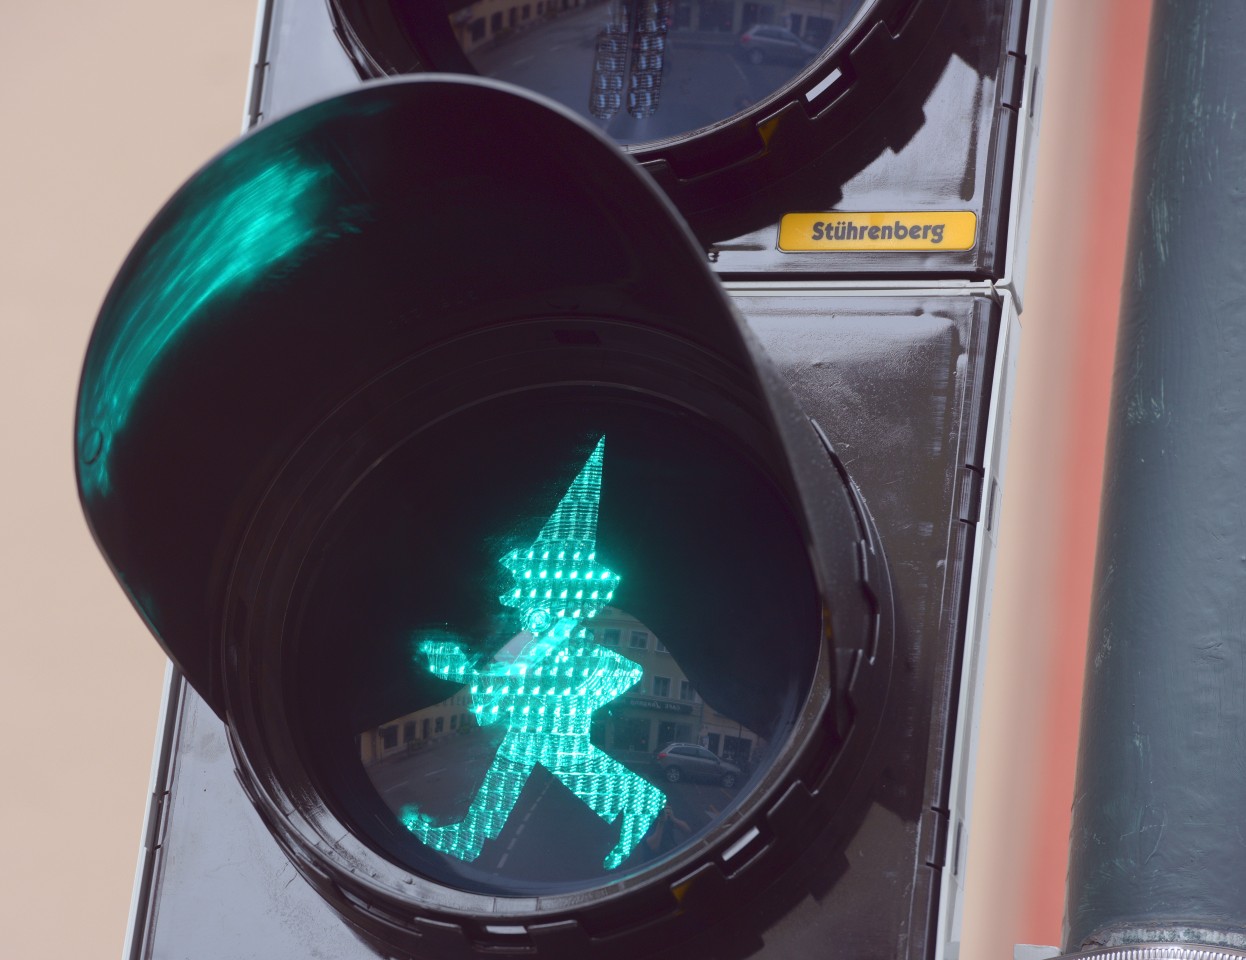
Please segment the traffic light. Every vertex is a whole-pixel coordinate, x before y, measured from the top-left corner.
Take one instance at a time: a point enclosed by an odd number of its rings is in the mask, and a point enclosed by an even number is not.
[[[492,0],[444,14],[422,4],[346,4],[262,8],[255,130],[189,180],[142,236],[107,297],[83,367],[76,435],[78,479],[87,520],[120,582],[187,682],[172,684],[131,954],[158,957],[193,943],[196,955],[478,957],[799,957],[834,946],[843,956],[937,957],[957,941],[972,713],[1015,316],[1016,129],[1033,16],[1022,4],[960,0],[838,5],[839,21],[802,9],[654,2],[504,8]],[[511,65],[551,38],[570,46],[580,114],[521,88],[467,75],[491,57]],[[728,69],[752,92],[706,123],[690,120],[702,79]],[[815,51],[796,65],[764,50],[791,37]],[[864,210],[851,196],[895,199]]]

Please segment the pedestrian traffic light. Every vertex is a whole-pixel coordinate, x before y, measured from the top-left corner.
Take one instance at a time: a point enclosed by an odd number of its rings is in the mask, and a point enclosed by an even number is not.
[[[838,5],[839,21],[795,7],[712,32],[728,5],[614,4],[540,11],[543,32],[597,23],[578,73],[585,94],[578,110],[438,61],[450,22],[461,56],[514,56],[525,8],[488,1],[445,14],[414,3],[263,7],[254,131],[190,179],[141,237],[106,300],[83,367],[76,435],[78,479],[87,520],[118,579],[187,682],[172,684],[130,953],[156,958],[193,944],[198,956],[343,957],[789,958],[836,947],[845,956],[937,957],[955,948],[965,840],[969,743],[1016,310],[1010,268],[1020,188],[1012,173],[1027,16],[1022,3],[952,0]],[[671,80],[699,63],[774,89],[701,127],[661,112],[698,97]],[[787,34],[815,46],[814,61],[790,69],[753,53]],[[950,160],[929,142],[934,121],[960,124]],[[358,83],[346,53],[325,45],[333,20],[359,73],[413,75]],[[743,129],[762,131],[762,154],[732,152]],[[398,18],[398,46],[378,47],[383,17]],[[646,141],[658,119],[688,128]],[[492,42],[464,50],[478,20]],[[896,197],[871,209],[832,199]]]
[[[708,912],[739,896],[722,865],[786,861],[845,802],[881,718],[890,665],[889,588],[866,513],[823,443],[750,340],[670,206],[614,146],[563,113],[513,91],[469,80],[426,79],[366,88],[262,128],[195,176],[142,237],[106,302],[85,363],[79,410],[79,479],[91,528],[146,621],[175,662],[229,725],[245,787],[291,859],[372,943],[395,945],[412,956],[470,955],[476,936],[554,956],[582,954],[583,923],[602,924],[603,957],[709,935]],[[664,643],[667,676],[695,690],[682,699],[697,712],[672,713],[685,740],[728,729],[754,749],[739,759],[738,782],[706,792],[694,783],[653,777],[648,745],[634,732],[646,695],[661,695],[628,645],[597,635],[596,622],[642,625]],[[459,730],[417,782],[397,781],[379,760],[368,731],[443,718]],[[676,810],[691,826],[673,849],[656,856],[645,844],[664,808],[713,801],[715,812]],[[467,115],[486,120],[450,139],[427,133]],[[496,156],[526,142],[496,178]],[[427,948],[439,930],[461,945]],[[659,890],[665,925],[647,910]]]

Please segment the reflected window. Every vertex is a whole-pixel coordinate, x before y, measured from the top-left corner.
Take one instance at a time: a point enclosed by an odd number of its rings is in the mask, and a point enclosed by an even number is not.
[[[810,15],[806,21],[806,33],[809,40],[815,43],[824,43],[835,34],[835,21],[828,18]]]
[[[634,649],[643,650],[648,648],[648,633],[643,631],[632,631],[630,634],[629,644],[630,648]]]
[[[684,679],[680,683],[680,691],[679,696],[681,700],[688,701],[693,701],[696,697],[692,686],[690,682]]]
[[[767,25],[773,22],[775,15],[775,7],[771,4],[746,2],[741,7],[743,24]]]
[[[669,698],[671,691],[671,680],[669,677],[653,676],[653,696]]]
[[[752,741],[746,738],[728,736],[724,738],[722,753],[724,758],[728,758],[734,762],[745,764],[749,762],[752,750]]]
[[[598,631],[599,635],[598,642],[604,645],[617,647],[620,642],[620,630],[616,628],[612,629],[609,628]]]
[[[733,30],[735,19],[735,8],[733,3],[726,0],[700,0],[698,14],[700,29],[727,33]]]

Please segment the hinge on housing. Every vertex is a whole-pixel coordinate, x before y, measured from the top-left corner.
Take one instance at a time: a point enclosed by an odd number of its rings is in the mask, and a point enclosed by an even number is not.
[[[945,865],[947,857],[948,823],[948,812],[931,808],[924,812],[921,825],[921,832],[924,855],[923,859],[927,866],[941,870]]]
[[[980,469],[967,465],[962,467],[959,480],[958,503],[958,519],[962,522],[973,524],[977,524],[981,513],[982,499],[984,483],[984,475]]]
[[[1025,47],[1029,10],[1029,3],[1025,0],[1020,0],[1009,10],[1013,20],[1008,26],[1004,52],[1005,56],[1001,71],[1000,94],[1000,104],[1014,111],[1019,111],[1025,91],[1026,69]]]

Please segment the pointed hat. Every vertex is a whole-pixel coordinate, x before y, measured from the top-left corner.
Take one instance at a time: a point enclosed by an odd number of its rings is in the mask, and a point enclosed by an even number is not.
[[[621,577],[596,559],[596,533],[605,444],[602,436],[531,546],[524,550],[514,549],[500,561],[514,576],[514,587],[499,598],[504,604],[519,609],[525,628],[535,633],[545,632],[561,619],[583,620],[594,617],[612,598]]]

